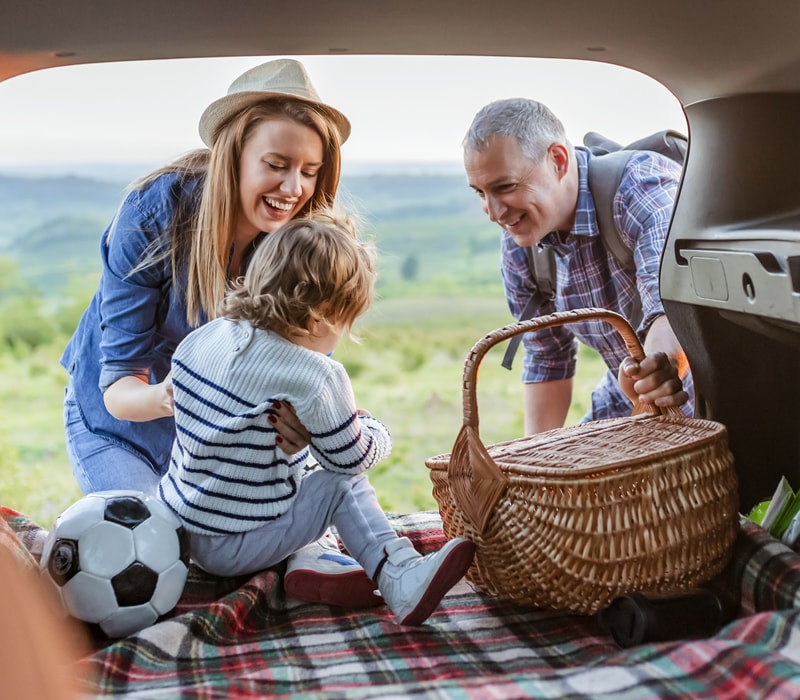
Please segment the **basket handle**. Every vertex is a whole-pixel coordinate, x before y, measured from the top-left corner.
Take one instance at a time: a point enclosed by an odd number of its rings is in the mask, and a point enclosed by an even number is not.
[[[453,495],[464,517],[469,520],[479,533],[483,533],[495,506],[505,489],[507,478],[493,460],[480,440],[477,401],[477,374],[480,363],[488,351],[497,344],[521,333],[588,320],[602,320],[608,322],[620,333],[631,356],[638,361],[644,360],[645,354],[634,330],[623,316],[608,310],[596,308],[587,308],[559,312],[511,324],[491,332],[476,343],[466,358],[463,375],[463,424],[455,441],[448,467],[448,477]],[[632,415],[645,413],[658,415],[665,414],[683,415],[681,409],[674,407],[660,408],[652,404],[645,404],[635,401]]]

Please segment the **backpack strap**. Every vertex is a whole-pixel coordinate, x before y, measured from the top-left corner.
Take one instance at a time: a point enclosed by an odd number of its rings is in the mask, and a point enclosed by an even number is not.
[[[618,189],[628,161],[635,151],[623,150],[609,152],[591,159],[588,170],[588,184],[594,200],[597,220],[601,237],[606,248],[620,263],[625,269],[635,269],[633,253],[622,239],[613,217],[613,201]],[[631,311],[630,325],[635,329],[640,325],[643,315],[641,300],[637,290]]]
[[[633,253],[623,240],[614,221],[613,212],[613,201],[620,184],[627,163],[633,152],[626,150],[620,150],[607,153],[591,159],[588,170],[588,184],[594,200],[598,225],[600,233],[607,250],[613,254],[623,267],[630,269],[634,268]]]
[[[555,254],[552,248],[548,246],[537,246],[528,246],[525,250],[528,261],[528,265],[537,284],[538,288],[538,294],[543,301],[551,301],[555,299],[556,285],[556,267]],[[519,320],[528,320],[530,317]]]
[[[555,254],[550,246],[525,246],[525,252],[530,273],[537,284],[537,291],[528,301],[522,312],[518,321],[524,321],[533,318],[535,309],[539,307],[546,301],[551,301],[555,298],[556,284],[556,267]],[[501,364],[505,368],[511,371],[513,359],[522,339],[522,334],[517,334],[510,339]]]

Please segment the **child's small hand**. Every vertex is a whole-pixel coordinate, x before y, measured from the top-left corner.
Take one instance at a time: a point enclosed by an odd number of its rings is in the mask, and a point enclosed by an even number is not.
[[[371,414],[367,411],[363,409],[357,409],[357,415],[360,417],[371,417]]]
[[[275,401],[273,405],[273,414],[269,416],[269,420],[278,433],[276,440],[282,451],[288,455],[295,454],[308,446],[310,441],[310,435],[297,417],[292,405],[287,402]]]

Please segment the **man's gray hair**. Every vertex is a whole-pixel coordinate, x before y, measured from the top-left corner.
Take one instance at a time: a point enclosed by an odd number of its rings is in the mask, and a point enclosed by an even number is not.
[[[509,136],[515,138],[525,155],[534,162],[539,163],[544,159],[550,146],[554,143],[568,143],[562,122],[543,104],[535,100],[523,98],[510,98],[492,102],[483,107],[476,115],[462,143],[464,150],[484,151],[494,136]]]

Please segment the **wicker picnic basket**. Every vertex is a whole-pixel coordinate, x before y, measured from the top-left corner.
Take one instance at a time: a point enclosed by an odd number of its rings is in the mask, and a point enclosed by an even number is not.
[[[645,356],[634,331],[622,316],[602,309],[584,309],[553,314],[497,329],[476,343],[466,360],[463,376],[463,423],[451,453],[426,459],[446,537],[466,536],[476,543],[476,556],[466,578],[488,594],[514,602],[583,614],[595,614],[617,596],[632,591],[667,593],[700,585],[720,573],[729,560],[738,528],[738,489],[725,427],[713,421],[688,418],[677,408],[663,410],[637,403],[630,417],[596,421],[484,447],[479,436],[476,385],[479,363],[491,347],[520,333],[594,318],[609,322],[623,337],[631,355],[639,360]]]

